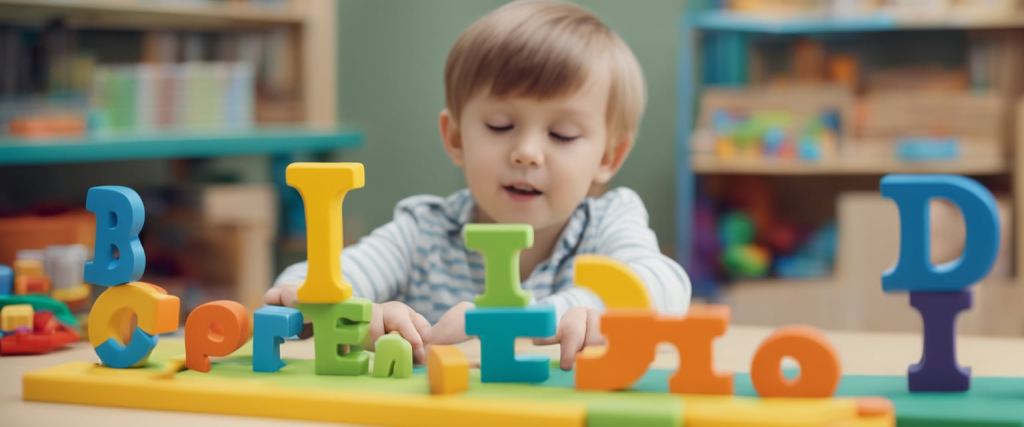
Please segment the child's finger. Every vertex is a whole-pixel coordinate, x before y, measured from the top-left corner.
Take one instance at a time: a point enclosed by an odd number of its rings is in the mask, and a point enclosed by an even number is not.
[[[286,307],[294,307],[298,304],[297,295],[297,288],[291,287],[282,287],[281,294],[281,300],[282,304]]]
[[[269,305],[281,305],[281,287],[273,287],[266,292],[263,298],[264,304]]]
[[[539,346],[556,344],[560,342],[562,337],[562,330],[563,329],[559,328],[554,336],[546,338],[533,338],[533,344]]]
[[[414,360],[425,360],[425,355],[422,338],[417,331],[408,312],[399,310],[395,310],[385,314],[384,325],[385,333],[396,331],[412,345]]]
[[[584,344],[586,346],[604,345],[606,343],[605,338],[601,333],[600,328],[600,314],[595,310],[588,310],[587,317],[587,323],[586,338]]]
[[[585,311],[576,311],[574,312],[568,312],[563,316],[562,323],[561,357],[560,364],[561,369],[568,370],[572,368],[577,353],[582,349],[586,335],[586,330],[587,324]]]
[[[371,312],[370,332],[367,340],[363,342],[361,346],[367,350],[374,351],[376,340],[385,333],[384,328],[385,330],[383,318],[385,309],[383,305],[374,305]]]
[[[415,312],[410,307],[411,320],[414,327],[421,338],[421,342],[426,343],[430,342],[430,338],[432,331],[432,327],[429,321],[425,319],[425,317],[420,314]],[[421,350],[418,357],[414,347],[414,363],[419,364],[425,363],[425,350]]]

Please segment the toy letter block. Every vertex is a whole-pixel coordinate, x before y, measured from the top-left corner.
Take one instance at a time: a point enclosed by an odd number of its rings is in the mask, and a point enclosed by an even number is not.
[[[372,374],[373,377],[385,377],[392,376],[395,378],[407,378],[412,376],[413,361],[412,348],[409,342],[396,333],[390,333],[380,337],[375,344],[375,349],[374,364]]]
[[[556,334],[555,310],[553,306],[533,306],[522,308],[479,308],[467,310],[465,321],[466,335],[479,336],[481,352],[481,382],[544,382],[549,376],[549,357],[537,355],[515,356],[514,344],[517,337],[547,338]]]
[[[139,280],[144,272],[146,260],[144,250],[138,237],[144,223],[145,213],[142,200],[134,190],[118,186],[101,186],[91,188],[87,194],[86,209],[96,214],[96,228],[94,260],[85,264],[84,278],[86,282],[106,286],[114,286]]]
[[[89,340],[103,364],[116,368],[125,368],[142,364],[155,346],[159,334],[174,332],[178,329],[180,302],[178,298],[167,294],[162,288],[143,282],[133,282],[108,288],[96,300],[89,315]],[[133,312],[137,317],[138,323],[127,346],[121,343],[120,329]]]
[[[602,299],[607,309],[625,308],[632,309],[651,309],[652,305],[647,290],[642,281],[628,266],[621,262],[608,257],[590,254],[576,256],[574,264],[574,281],[576,286],[586,288],[592,291]]]
[[[970,368],[958,366],[956,360],[956,329],[955,324],[956,316],[962,311],[972,306],[973,299],[970,288],[955,292],[910,292],[910,304],[919,311],[922,317],[924,330],[924,346],[920,362],[908,368],[908,384],[910,392],[933,391],[967,391],[970,386]]]
[[[818,330],[810,327],[797,325],[780,328],[763,341],[755,353],[750,372],[754,388],[762,398],[781,397],[822,398],[833,396],[840,382],[841,370],[837,351],[824,334]],[[794,380],[787,379],[782,370],[782,359],[787,356],[794,358],[800,365],[800,375]]]
[[[655,357],[656,345],[659,339],[654,328],[656,312],[648,310],[611,309],[601,317],[601,331],[607,338],[606,351],[600,354],[585,351],[577,356],[575,379],[575,388],[583,390],[602,390],[609,391],[626,389],[639,380],[648,369]]]
[[[191,370],[201,372],[209,372],[211,368],[209,356],[228,356],[247,342],[252,336],[252,327],[247,310],[240,303],[224,300],[206,303],[199,306],[187,317],[185,328],[186,367]]]
[[[369,335],[369,323],[371,319],[372,303],[366,299],[353,297],[343,302],[328,304],[299,303],[296,307],[301,310],[305,318],[310,319],[313,326],[315,354],[315,371],[317,375],[336,375],[357,376],[369,373],[369,355],[357,346],[363,343]]]
[[[327,304],[345,301],[352,296],[352,287],[342,279],[340,258],[343,242],[342,204],[347,191],[364,187],[364,169],[361,163],[293,163],[286,168],[286,177],[288,185],[297,189],[304,201],[307,229],[307,238],[308,270],[306,279],[297,292],[298,301],[313,304]]]
[[[456,394],[468,390],[469,380],[469,363],[463,352],[457,346],[439,345],[428,347],[427,354],[427,371],[431,394]]]
[[[33,328],[34,322],[34,311],[32,306],[28,304],[6,305],[0,311],[0,331],[14,331],[20,327]]]
[[[50,292],[50,279],[46,276],[19,276],[15,278],[14,285],[14,294],[19,295],[30,295],[37,294],[48,295]]]
[[[13,290],[13,286],[14,276],[13,271],[10,267],[6,265],[0,264],[0,295],[8,295],[12,294]]]
[[[41,259],[19,259],[14,262],[13,267],[14,277],[27,276],[36,277],[45,275],[44,263]]]
[[[949,292],[960,290],[980,280],[989,273],[996,258],[999,245],[999,223],[996,203],[991,193],[978,182],[965,177],[945,175],[888,175],[881,180],[881,196],[893,199],[897,204],[900,220],[900,253],[896,266],[883,274],[883,290],[887,292],[900,291]],[[963,254],[957,260],[937,266],[930,263],[930,220],[928,212],[928,201],[933,198],[943,198],[955,203],[963,215],[966,228],[966,237]]]
[[[33,318],[33,328],[32,326],[33,332],[50,334],[57,330],[60,325],[55,318],[53,312],[42,310],[40,311],[35,311]]]
[[[467,224],[463,230],[466,247],[480,252],[484,255],[485,275],[485,291],[475,299],[475,307],[525,307],[530,303],[531,292],[522,290],[519,272],[519,256],[521,251],[533,245],[533,228],[527,224]]]
[[[285,337],[297,336],[302,330],[303,324],[303,316],[299,310],[292,308],[276,306],[264,306],[254,311],[253,330],[253,372],[276,372],[285,366],[280,357],[280,346],[283,342]]]
[[[733,395],[733,374],[729,372],[717,372],[713,367],[713,348],[712,341],[726,332],[730,316],[729,306],[716,305],[705,308],[693,308],[684,318],[673,318],[665,316],[657,318],[653,333],[655,337],[660,337],[651,346],[660,341],[668,341],[676,347],[679,355],[679,365],[677,371],[669,380],[669,389],[671,393],[684,394]]]

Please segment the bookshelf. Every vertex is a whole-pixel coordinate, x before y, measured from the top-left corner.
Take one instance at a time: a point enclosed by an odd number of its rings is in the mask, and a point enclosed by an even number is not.
[[[107,136],[96,136],[79,139],[64,139],[40,141],[27,139],[0,138],[0,165],[27,165],[153,159],[198,158],[257,154],[280,155],[298,151],[305,152],[320,152],[357,147],[362,143],[362,134],[355,130],[320,130],[301,128],[268,128],[250,131],[209,133],[210,132],[136,134]]]
[[[721,186],[721,180],[748,176],[769,180],[785,180],[786,191],[799,192],[806,186],[814,188],[829,187],[835,197],[848,190],[861,191],[887,173],[945,173],[971,176],[1009,192],[1013,209],[1009,238],[1013,264],[1019,270],[1024,262],[1024,196],[1024,153],[1015,147],[1024,139],[1024,116],[1018,103],[1022,92],[1017,72],[1007,71],[987,82],[987,91],[1000,101],[1005,115],[995,119],[995,138],[982,138],[984,147],[974,152],[960,152],[955,158],[928,160],[902,160],[894,155],[881,155],[877,144],[864,155],[855,150],[815,160],[736,155],[723,157],[716,152],[696,148],[707,138],[702,132],[709,121],[702,110],[704,95],[715,89],[740,90],[765,82],[755,76],[765,66],[753,51],[755,42],[782,43],[803,38],[830,41],[847,48],[857,39],[918,40],[935,35],[961,35],[967,42],[948,49],[974,48],[979,41],[1014,52],[1024,31],[1024,10],[987,16],[955,14],[940,17],[908,14],[879,14],[842,17],[798,13],[766,15],[696,7],[689,8],[680,19],[678,84],[677,167],[677,244],[679,261],[692,270],[696,261],[699,229],[697,207],[699,186],[712,182]],[[878,281],[859,267],[841,241],[831,276],[808,278],[725,279],[721,283],[744,294],[746,303],[753,303],[774,292],[779,294],[778,302],[803,292],[817,292],[824,296],[817,303],[829,304],[848,288]],[[1015,70],[1018,56],[1006,57],[984,65],[997,69]],[[823,205],[838,210],[836,199],[810,200],[808,210],[820,211]],[[859,233],[870,228],[858,222],[855,232],[850,224],[837,224],[840,232]],[[695,293],[706,292],[713,299],[730,297],[716,294],[719,288],[700,288],[695,281]],[[977,92],[976,76],[968,69],[966,93]],[[849,135],[841,135],[846,145],[866,145]],[[744,2],[748,5],[783,4],[778,2]],[[855,183],[850,189],[841,188],[845,179]],[[964,55],[968,61],[976,61],[971,50]],[[875,93],[860,86],[857,94]],[[788,214],[801,209],[789,205]],[[1007,283],[1011,278],[1000,278],[998,283]],[[885,49],[877,43],[869,49]],[[802,4],[825,5],[825,1]],[[865,50],[849,49],[861,55]],[[969,142],[973,135],[960,140]],[[917,52],[906,52],[909,58]]]
[[[812,162],[783,159],[747,159],[721,160],[712,156],[693,156],[690,169],[697,174],[799,175],[881,175],[893,173],[944,173],[970,175],[995,175],[1004,174],[1009,171],[1008,162],[1000,158],[962,159],[945,161],[907,162],[882,158],[864,158],[846,157]]]
[[[277,7],[235,3],[219,4],[205,4],[186,1],[179,2],[139,0],[0,0],[0,6],[5,12],[3,21],[9,23],[38,24],[57,16],[64,16],[75,28],[173,28],[177,29],[222,28],[226,25],[232,28],[266,28],[284,24],[297,25],[305,24],[306,16],[302,10],[288,3]]]
[[[251,106],[232,116],[222,107],[216,110],[223,117],[243,116],[246,120],[213,124],[178,120],[138,122],[140,106],[169,104],[146,90],[159,86],[132,82],[132,93],[119,89],[122,97],[135,103],[121,103],[119,111],[130,111],[133,122],[110,127],[112,114],[94,121],[90,110],[85,133],[72,136],[23,137],[7,133],[4,103],[0,103],[0,170],[21,177],[45,165],[92,164],[109,166],[111,162],[152,159],[174,161],[169,166],[182,192],[197,191],[191,180],[198,179],[203,162],[176,161],[257,154],[267,157],[269,182],[210,184],[197,196],[203,200],[201,208],[183,202],[179,211],[146,225],[156,233],[157,227],[213,230],[209,239],[219,249],[217,274],[204,277],[202,282],[212,293],[203,297],[236,299],[252,310],[261,306],[261,294],[273,279],[279,251],[287,251],[297,236],[304,236],[304,215],[301,197],[286,184],[285,167],[299,156],[316,155],[356,148],[365,143],[362,131],[338,124],[337,3],[332,0],[0,0],[0,65],[0,101],[26,98],[64,101],[83,92],[95,97],[97,85],[100,68],[124,82],[124,76],[186,76],[185,71],[234,73],[236,64],[252,65],[247,70],[254,75],[252,92],[239,97]],[[222,99],[217,82],[235,80],[206,78],[202,86],[176,86],[161,93],[195,93],[200,95],[173,115],[206,116],[188,108]],[[73,87],[53,84],[53,64],[64,67],[86,55],[87,64],[69,67],[92,77]],[[11,58],[34,55],[48,58],[45,65],[12,73]],[[189,278],[168,276],[158,283],[184,290]]]
[[[913,19],[909,17],[900,18],[881,14],[859,17],[769,17],[719,10],[714,10],[701,13],[692,18],[692,27],[703,30],[734,31],[773,34],[844,33],[888,31],[939,30],[1003,29],[1024,27],[1024,15],[977,18],[959,18],[954,16],[943,19]]]
[[[286,106],[278,110],[300,111],[299,117],[290,116],[282,121],[324,128],[334,127],[337,117],[336,80],[337,76],[336,5],[334,1],[314,0],[285,0],[268,3],[225,1],[105,0],[0,0],[0,24],[38,27],[59,18],[71,30],[133,30],[147,33],[212,31],[219,33],[269,31],[280,32],[281,45],[287,47],[287,62],[294,62],[293,71],[281,77],[292,92],[287,104],[278,98],[275,102]],[[142,57],[143,63],[162,59]],[[281,113],[271,112],[269,116]]]

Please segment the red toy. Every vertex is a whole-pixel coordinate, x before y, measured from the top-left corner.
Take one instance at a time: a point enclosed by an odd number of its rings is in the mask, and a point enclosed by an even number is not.
[[[39,354],[43,354],[77,341],[80,339],[79,334],[74,330],[56,321],[52,312],[46,311],[37,311],[34,316],[33,323],[34,331],[28,331],[23,329],[4,335],[0,342],[0,355]]]

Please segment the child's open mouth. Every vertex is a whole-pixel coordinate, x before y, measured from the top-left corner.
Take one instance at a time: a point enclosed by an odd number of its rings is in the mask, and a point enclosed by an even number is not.
[[[508,193],[513,200],[521,201],[532,200],[533,198],[542,194],[542,192],[527,185],[509,185],[503,187]]]

